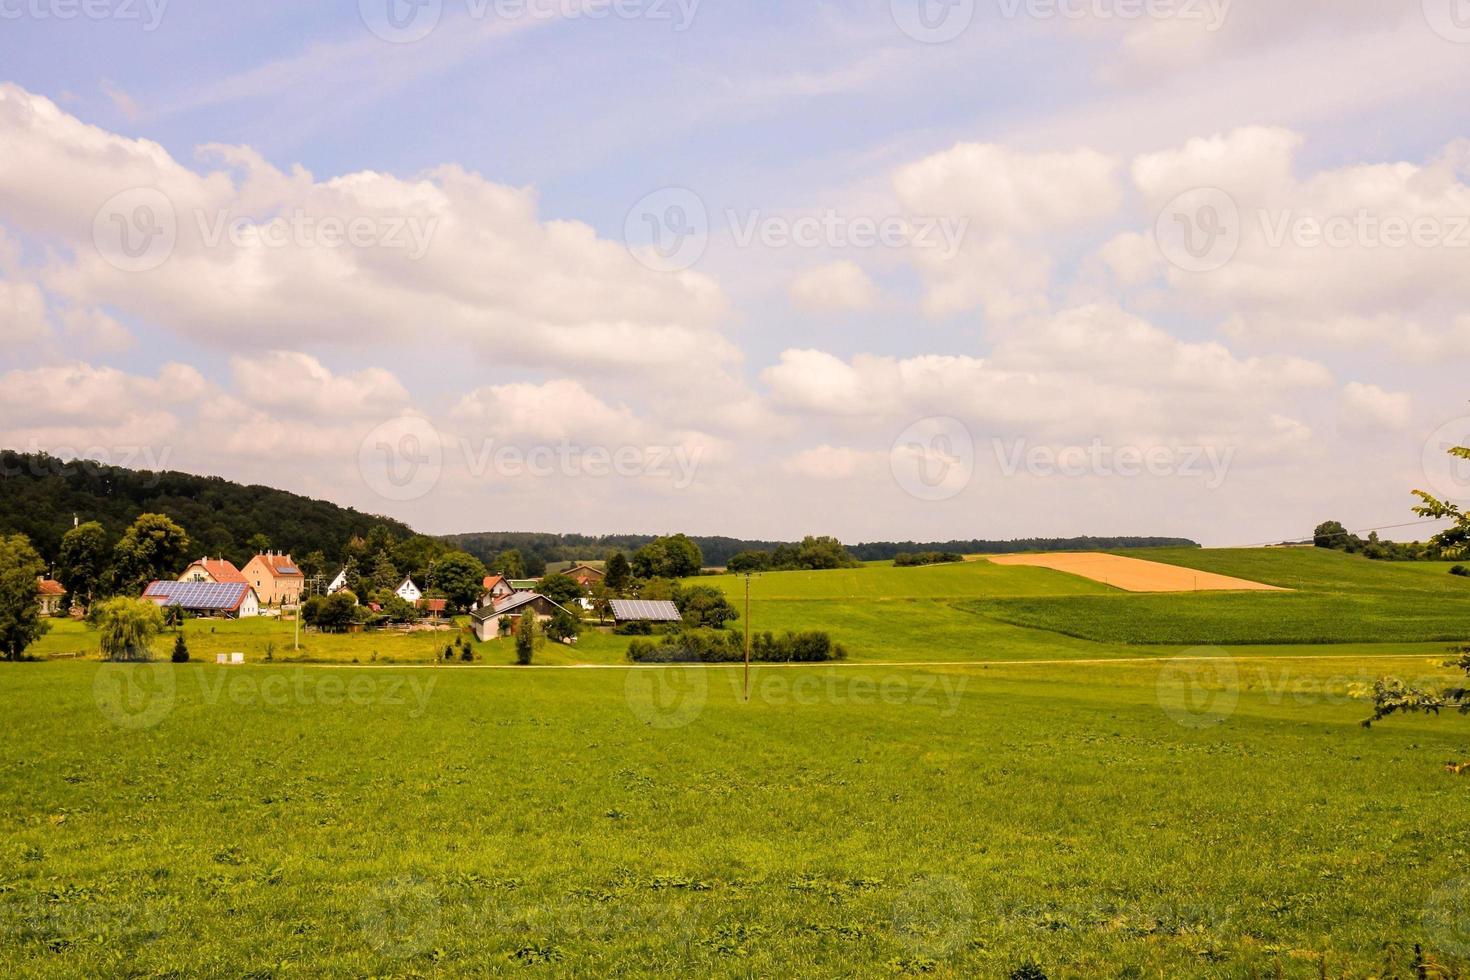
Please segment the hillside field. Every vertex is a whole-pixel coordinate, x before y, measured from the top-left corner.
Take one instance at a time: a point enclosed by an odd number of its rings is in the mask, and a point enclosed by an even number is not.
[[[195,661],[241,649],[249,665],[98,664],[93,635],[62,623],[35,651],[80,658],[0,666],[0,711],[10,725],[0,753],[0,975],[511,976],[770,975],[1008,977],[1029,962],[1050,977],[1414,977],[1470,974],[1470,778],[1445,773],[1445,762],[1470,760],[1470,718],[1397,717],[1365,730],[1361,687],[1384,675],[1448,684],[1446,641],[1470,636],[1470,592],[1449,574],[1308,551],[1176,552],[1147,557],[1296,589],[1293,594],[1127,595],[1055,571],[988,565],[767,574],[751,580],[755,629],[825,628],[851,649],[846,665],[756,668],[746,704],[740,668],[628,668],[625,638],[594,634],[537,655],[545,669],[513,669],[509,643],[476,644],[477,667],[428,665],[456,632],[306,637],[297,663],[288,622],[188,623]],[[743,578],[701,578],[744,603]]]

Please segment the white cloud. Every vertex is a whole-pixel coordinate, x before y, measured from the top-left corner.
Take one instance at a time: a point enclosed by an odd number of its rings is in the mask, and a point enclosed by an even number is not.
[[[792,281],[789,291],[792,302],[801,309],[814,312],[867,312],[877,306],[879,301],[878,289],[861,267],[848,259],[831,263],[799,273]]]
[[[850,480],[859,476],[868,476],[886,466],[888,459],[887,454],[875,451],[863,451],[845,447],[823,445],[794,454],[783,461],[782,468],[788,474],[813,480],[828,481]]]
[[[410,401],[408,392],[393,374],[381,368],[371,368],[347,375],[335,375],[314,357],[294,351],[272,351],[258,356],[243,355],[232,358],[231,366],[236,388],[241,399],[258,408],[317,419],[352,418],[400,414]]]
[[[1389,392],[1374,384],[1350,381],[1342,390],[1339,403],[1339,425],[1347,432],[1392,430],[1405,430],[1413,421],[1413,404],[1411,396],[1406,393]]]
[[[0,343],[18,347],[39,342],[49,336],[50,328],[47,321],[45,299],[40,289],[32,283],[9,281],[0,279]]]
[[[956,255],[934,248],[914,248],[911,254],[928,288],[924,310],[938,316],[983,307],[992,318],[1003,319],[1046,311],[1051,262],[1046,236],[1090,223],[1115,212],[1121,206],[1121,185],[1116,176],[1117,161],[1088,148],[1065,152],[1026,153],[996,144],[962,143],[899,169],[892,182],[905,211],[914,215],[967,219],[969,231]]]

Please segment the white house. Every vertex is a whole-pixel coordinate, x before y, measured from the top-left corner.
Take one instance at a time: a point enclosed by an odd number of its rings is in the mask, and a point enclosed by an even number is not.
[[[405,579],[395,591],[399,597],[412,604],[416,604],[422,597],[422,592],[411,579],[406,577]]]
[[[345,565],[332,581],[327,588],[327,594],[334,594],[347,588],[346,569]]]

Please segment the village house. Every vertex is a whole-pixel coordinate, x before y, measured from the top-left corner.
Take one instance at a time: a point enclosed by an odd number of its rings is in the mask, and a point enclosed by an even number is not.
[[[582,563],[569,568],[562,573],[577,582],[581,587],[585,589],[603,582],[605,577],[604,571],[588,564]]]
[[[472,612],[491,604],[496,601],[510,596],[516,591],[503,575],[493,574],[485,577],[483,581],[483,594],[471,607]]]
[[[515,620],[528,611],[534,611],[538,620],[542,622],[550,621],[558,612],[568,612],[565,608],[553,601],[537,593],[519,592],[478,609],[470,615],[476,637],[482,642],[494,639],[502,635],[502,621],[506,621],[506,628],[512,627]]]
[[[326,589],[326,594],[331,595],[344,590],[347,588],[347,568],[345,565],[333,579]]]
[[[68,591],[57,581],[46,578],[37,578],[38,599],[41,616],[58,616],[63,614],[67,608],[66,596]]]
[[[422,597],[422,592],[412,580],[411,577],[406,577],[395,591],[396,595],[410,604],[417,604]]]
[[[305,578],[290,556],[272,552],[255,555],[242,571],[247,583],[252,586],[261,604],[267,606],[293,605],[299,602],[304,590]]]
[[[176,607],[196,615],[232,618],[251,618],[259,615],[260,603],[256,591],[246,582],[231,582],[219,583],[188,581],[155,581],[143,592],[143,598],[152,601],[165,608]]]
[[[221,557],[212,559],[205,557],[192,562],[179,577],[178,582],[244,583],[248,581],[243,573],[231,562]]]

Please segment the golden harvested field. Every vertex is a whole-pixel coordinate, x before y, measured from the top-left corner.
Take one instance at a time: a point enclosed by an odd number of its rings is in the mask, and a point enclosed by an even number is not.
[[[1088,578],[1128,592],[1273,591],[1290,591],[1273,586],[1238,578],[1139,559],[1100,553],[1059,553],[992,556],[987,559],[995,564],[1046,568]]]

